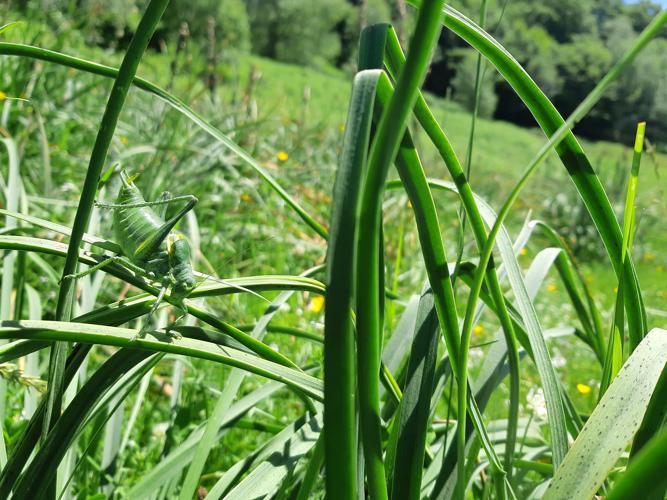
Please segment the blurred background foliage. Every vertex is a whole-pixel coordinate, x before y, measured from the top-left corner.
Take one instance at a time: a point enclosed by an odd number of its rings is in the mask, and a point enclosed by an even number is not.
[[[208,60],[229,61],[229,52],[249,52],[283,62],[348,69],[353,69],[358,33],[363,25],[380,21],[392,22],[403,35],[409,27],[412,10],[401,0],[173,0],[153,43],[154,49],[163,50],[185,33],[206,52]],[[660,4],[647,1],[627,4],[621,0],[555,0],[547,2],[528,0],[489,2],[486,28],[517,58],[564,115],[568,115],[660,8]],[[577,128],[578,134],[587,138],[629,142],[633,136],[635,124],[642,119],[650,122],[654,137],[667,139],[667,35],[663,34],[634,64],[633,70],[624,74],[604,100]],[[53,30],[74,28],[85,36],[86,42],[108,48],[124,48],[129,41],[138,21],[141,2],[134,0],[11,0],[5,3],[37,19],[45,19]],[[471,105],[470,74],[474,74],[475,58],[452,33],[444,32],[425,88],[435,94],[449,97],[467,108]],[[481,115],[527,126],[534,124],[532,118],[506,83],[489,74],[485,77]],[[480,0],[460,0],[454,6],[473,19],[478,18]]]

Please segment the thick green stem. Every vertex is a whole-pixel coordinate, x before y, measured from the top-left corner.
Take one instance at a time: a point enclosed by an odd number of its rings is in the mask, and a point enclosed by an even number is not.
[[[379,395],[381,320],[380,295],[383,286],[380,282],[379,266],[381,207],[385,180],[390,166],[395,158],[428,65],[440,28],[443,0],[427,0],[422,3],[406,64],[398,80],[395,92],[380,120],[370,153],[367,178],[364,184],[359,221],[357,285],[358,296],[357,303],[359,402],[361,429],[369,490],[372,499],[388,498],[383,459]]]

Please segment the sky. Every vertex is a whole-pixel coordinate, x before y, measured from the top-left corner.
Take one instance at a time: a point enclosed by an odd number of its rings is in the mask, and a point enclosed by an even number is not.
[[[663,7],[667,7],[667,0],[651,0],[655,3],[657,3],[663,6]],[[639,0],[625,0],[626,3],[639,3]]]

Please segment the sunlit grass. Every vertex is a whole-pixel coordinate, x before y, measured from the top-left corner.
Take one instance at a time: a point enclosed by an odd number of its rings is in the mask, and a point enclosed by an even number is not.
[[[7,92],[20,94],[27,77],[50,66],[62,89],[76,85],[73,70],[91,73],[82,80],[93,89],[65,102],[40,88],[25,102],[4,101],[9,168],[2,180],[5,221],[0,246],[8,255],[3,270],[2,313],[0,359],[26,368],[26,378],[0,370],[9,387],[5,421],[9,421],[0,448],[0,492],[18,497],[112,493],[122,497],[191,498],[203,485],[211,497],[313,496],[352,497],[362,488],[373,498],[548,496],[588,497],[627,489],[626,477],[660,474],[648,465],[659,451],[664,395],[665,335],[659,329],[662,306],[660,232],[641,218],[643,208],[665,215],[656,171],[645,157],[637,192],[639,231],[635,248],[622,259],[621,213],[613,211],[627,187],[605,181],[607,159],[617,169],[630,168],[630,157],[617,145],[580,146],[548,99],[513,60],[482,30],[448,7],[443,22],[484,54],[514,86],[537,118],[543,134],[478,119],[474,136],[474,176],[468,185],[458,156],[467,140],[469,117],[448,104],[420,100],[419,90],[439,29],[441,2],[425,0],[406,61],[391,29],[381,26],[366,31],[360,52],[363,67],[349,91],[350,79],[300,70],[281,84],[264,84],[228,105],[230,113],[209,118],[212,104],[201,93],[191,106],[147,80],[134,80],[127,62],[121,71],[30,46],[0,44],[6,70]],[[78,293],[58,279],[80,264],[94,265],[104,252],[119,252],[106,214],[92,209],[93,198],[114,199],[113,182],[98,190],[97,177],[113,159],[134,167],[150,200],[166,187],[203,200],[181,227],[195,249],[193,263],[204,275],[235,276],[236,288],[219,282],[205,283],[188,296],[189,324],[177,327],[182,339],[167,335],[180,309],[167,305],[159,311],[154,331],[144,339],[133,340],[159,292],[155,283],[119,262],[79,281]],[[527,208],[560,191],[571,176],[608,251],[598,242],[598,258],[574,257],[553,229],[546,207],[526,220]],[[619,279],[629,331],[621,361],[628,362],[596,406]],[[667,21],[663,12],[567,122],[570,127],[589,110],[623,66]],[[105,118],[98,122],[109,92],[102,75],[133,91],[120,116],[124,95],[113,92]],[[39,377],[50,380],[50,399],[13,384]],[[152,2],[137,36],[146,40],[164,2]],[[32,129],[43,135],[19,158],[14,144]],[[458,202],[464,206],[470,230],[458,241]],[[521,192],[520,174],[525,165],[541,174]],[[264,69],[266,80],[283,65],[246,58]],[[623,474],[626,445],[635,436],[630,455],[638,460]],[[137,64],[143,50],[138,41],[124,58]],[[38,104],[48,108],[41,128],[33,113]],[[73,126],[81,105],[87,112],[80,126]],[[656,480],[645,487],[661,494],[663,486]],[[458,243],[464,243],[461,262],[456,263]],[[44,354],[51,346],[56,354],[48,363]],[[40,167],[18,169],[21,160]],[[86,181],[80,172],[91,157]],[[71,230],[74,206],[80,214]]]

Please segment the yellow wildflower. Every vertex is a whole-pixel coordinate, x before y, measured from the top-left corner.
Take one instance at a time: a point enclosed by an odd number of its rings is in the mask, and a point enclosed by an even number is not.
[[[120,140],[121,144],[126,145],[129,143],[129,140],[127,136],[122,135],[121,137],[120,135]]]
[[[645,252],[644,256],[643,256],[645,261],[647,262],[651,262],[655,260],[656,258],[656,254],[652,252]]]
[[[664,272],[664,266],[660,265],[659,265],[657,266],[656,267],[656,272],[660,273]]]
[[[279,161],[284,161],[288,160],[289,156],[289,155],[286,151],[282,151],[282,150],[278,152],[276,156]]]
[[[618,293],[618,287],[614,287],[613,291],[615,292],[613,293]]]
[[[484,330],[483,326],[479,325],[475,325],[473,330],[474,334],[478,334],[477,335],[481,334]]]
[[[583,395],[588,395],[592,390],[592,389],[589,385],[581,383],[576,384],[577,391]]]
[[[308,309],[312,312],[317,314],[321,312],[323,308],[325,303],[325,299],[324,297],[320,295],[315,295],[311,300],[309,304]]]
[[[3,100],[7,99],[7,94],[5,92],[1,91],[0,92],[0,101],[5,101]]]
[[[246,202],[250,202],[252,199],[250,195],[246,193],[242,193],[240,197],[241,201]]]
[[[526,256],[528,253],[527,249],[524,247],[522,247],[519,252],[520,256]]]
[[[554,292],[558,289],[557,285],[553,284],[549,284],[547,287],[547,291],[550,292]]]

